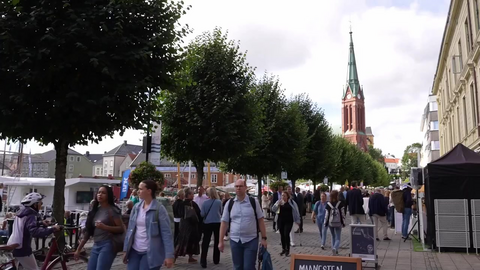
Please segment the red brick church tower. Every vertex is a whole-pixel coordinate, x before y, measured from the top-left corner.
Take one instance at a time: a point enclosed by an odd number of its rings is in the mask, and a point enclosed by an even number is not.
[[[350,41],[349,56],[347,80],[343,93],[342,100],[342,131],[343,137],[350,141],[364,151],[368,150],[366,130],[364,94],[363,89],[359,82],[353,43],[352,33],[350,30]]]

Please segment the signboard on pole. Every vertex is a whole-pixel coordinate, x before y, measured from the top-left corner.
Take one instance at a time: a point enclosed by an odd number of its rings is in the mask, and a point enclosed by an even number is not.
[[[313,255],[291,254],[291,270],[303,270],[318,269],[339,270],[337,269],[346,270],[362,270],[362,261],[360,258],[356,258],[336,256],[319,256]]]
[[[288,176],[287,172],[281,172],[281,179],[285,180],[289,177]]]
[[[377,261],[376,250],[376,234],[375,225],[369,224],[350,224],[350,251],[351,257],[360,258],[364,261]]]
[[[128,170],[124,171],[121,184],[121,189],[120,196],[119,200],[121,200],[127,196],[128,192],[129,185],[129,181],[128,181],[131,170],[130,169],[126,169]]]
[[[159,166],[160,164],[161,141],[161,136],[162,124],[161,122],[159,123],[153,123],[153,126],[156,127],[153,132],[151,140],[151,146],[149,162],[156,166]]]
[[[325,185],[328,185],[328,177],[324,177],[323,182]]]

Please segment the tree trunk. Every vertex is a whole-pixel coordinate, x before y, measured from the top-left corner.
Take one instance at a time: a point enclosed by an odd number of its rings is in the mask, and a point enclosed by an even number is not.
[[[65,187],[66,172],[68,149],[68,142],[61,140],[55,144],[56,156],[55,179],[54,194],[52,210],[53,208],[53,216],[59,224],[64,224],[65,199],[64,195]],[[55,234],[59,245],[60,250],[63,250],[64,242],[64,233],[65,232],[61,231]]]
[[[257,180],[258,191],[257,196],[258,194],[257,198],[259,202],[259,203],[263,208],[262,203],[262,199],[261,201],[262,193],[262,180],[263,176],[259,175],[257,175],[258,181]]]
[[[204,163],[206,163],[202,160],[200,161],[193,161],[195,167],[197,172],[197,188],[203,185],[203,179],[204,173],[203,168],[204,170]]]

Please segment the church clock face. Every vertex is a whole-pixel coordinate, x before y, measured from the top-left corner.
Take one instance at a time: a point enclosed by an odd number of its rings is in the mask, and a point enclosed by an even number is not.
[[[358,99],[361,99],[361,94],[358,94],[357,98],[358,96]]]
[[[348,94],[347,97],[347,99],[350,99],[351,98],[351,94]]]

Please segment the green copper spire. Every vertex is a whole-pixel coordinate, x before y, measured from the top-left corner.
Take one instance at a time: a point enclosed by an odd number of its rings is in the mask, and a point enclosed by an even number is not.
[[[348,65],[347,84],[347,88],[346,86],[345,91],[346,92],[348,86],[351,90],[354,97],[355,96],[359,93],[360,89],[360,85],[358,77],[357,67],[355,57],[353,41],[352,35],[352,31],[349,32],[350,36],[349,57]]]

